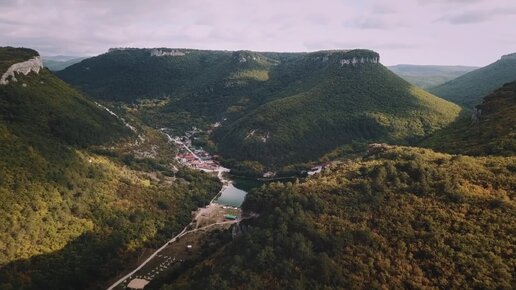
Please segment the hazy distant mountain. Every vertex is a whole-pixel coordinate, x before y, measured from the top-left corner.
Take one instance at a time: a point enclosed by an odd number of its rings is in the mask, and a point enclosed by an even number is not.
[[[419,65],[399,64],[401,65],[388,66],[389,69],[407,81],[424,89],[437,86],[478,68],[479,67],[467,66],[451,66],[429,65]]]
[[[48,56],[45,55],[42,57],[48,60],[57,61],[64,62],[62,61],[67,61],[79,58],[85,58],[87,57],[77,56],[62,55],[58,55]]]
[[[62,70],[69,66],[79,62],[87,58],[88,57],[68,56],[59,55],[57,56],[43,56],[43,63],[45,67],[46,67],[52,71],[57,71]]]
[[[502,56],[501,59],[485,67],[472,71],[446,83],[436,87],[429,89],[430,92],[443,98],[464,106],[471,108],[480,103],[483,97],[500,87],[505,83],[515,81],[516,79],[516,53]]]
[[[379,54],[368,50],[334,51],[323,51],[311,53],[262,53],[245,51],[231,52],[170,49],[118,49],[71,66],[57,74],[97,98],[132,101],[138,98],[156,98],[170,95],[170,101],[163,112],[169,115],[187,112],[189,116],[196,116],[212,122],[228,119],[213,134],[219,150],[225,158],[256,161],[267,167],[273,167],[316,159],[339,146],[353,142],[385,141],[406,143],[418,139],[451,122],[458,115],[458,107],[409,84],[378,63]]]

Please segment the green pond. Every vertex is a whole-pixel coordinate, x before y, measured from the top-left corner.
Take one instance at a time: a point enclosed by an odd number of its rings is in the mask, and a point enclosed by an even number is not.
[[[254,189],[261,187],[262,185],[270,183],[272,181],[267,181],[259,180],[251,178],[245,178],[233,176],[229,175],[228,178],[233,182],[223,190],[220,195],[215,202],[219,204],[228,206],[237,207],[241,207],[241,206],[245,199],[246,195]],[[286,179],[282,181],[293,181],[296,179]]]
[[[215,202],[219,204],[229,206],[236,207],[240,207],[242,204],[247,194],[247,191],[245,191],[236,187],[232,184],[229,184],[220,194],[220,195]]]

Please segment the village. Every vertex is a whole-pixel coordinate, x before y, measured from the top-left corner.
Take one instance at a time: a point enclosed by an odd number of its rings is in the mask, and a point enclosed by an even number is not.
[[[192,144],[192,140],[195,140],[199,134],[204,133],[199,129],[194,127],[189,131],[185,132],[184,136],[172,136],[167,134],[168,138],[178,146],[179,152],[176,157],[176,160],[182,165],[207,172],[219,172],[219,178],[222,178],[222,172],[229,172],[229,169],[222,167],[217,161],[217,155],[213,156],[201,147],[197,147]],[[320,172],[332,162],[327,162],[312,167],[310,170],[299,172],[300,175],[312,176]],[[276,172],[269,171],[263,174],[263,177],[259,180],[275,180]],[[217,123],[213,126],[216,127],[221,123]],[[276,179],[282,179],[281,177]]]
[[[176,157],[180,164],[184,165],[188,167],[208,172],[228,171],[228,170],[219,165],[215,160],[214,156],[205,151],[202,147],[196,147],[192,145],[192,141],[196,135],[202,132],[202,131],[193,126],[192,130],[185,132],[185,135],[180,137],[174,137],[167,135],[171,141],[178,145],[179,152]]]

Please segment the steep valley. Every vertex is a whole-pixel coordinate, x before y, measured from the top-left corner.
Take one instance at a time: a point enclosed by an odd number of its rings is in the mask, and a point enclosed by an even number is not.
[[[404,144],[413,144],[427,135],[449,124],[458,116],[460,108],[411,85],[395,75],[379,63],[380,55],[370,50],[341,50],[306,53],[264,53],[245,51],[228,52],[162,48],[158,49],[114,49],[107,53],[72,66],[58,73],[60,77],[100,99],[117,102],[134,109],[141,119],[154,127],[172,127],[182,131],[197,126],[214,132],[205,145],[222,156],[224,164],[240,167],[242,173],[255,176],[269,171],[288,172],[293,167],[310,167],[309,162],[319,162],[320,157],[342,146],[371,142],[394,142]],[[216,123],[221,124],[216,128],[209,127]]]
[[[38,51],[4,46],[0,51],[0,289],[125,289],[134,279],[151,289],[514,289],[516,206],[516,126],[516,79],[476,98],[477,106],[462,97],[446,97],[462,107],[408,83],[382,65],[379,53],[364,49],[289,53],[158,48],[148,49],[118,48],[74,64],[55,74],[44,67]],[[228,172],[251,184],[240,192]],[[458,81],[487,71],[480,69],[459,77]],[[489,69],[484,85],[491,87]]]

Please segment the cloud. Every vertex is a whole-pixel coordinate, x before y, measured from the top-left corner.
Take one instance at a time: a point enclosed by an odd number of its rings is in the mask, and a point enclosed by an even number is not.
[[[371,18],[366,18],[356,19],[355,21],[350,24],[344,24],[346,25],[350,25],[353,27],[361,29],[369,29],[386,30],[390,30],[398,28],[403,27],[406,25],[397,20],[394,20],[377,17],[373,17]]]
[[[492,16],[488,13],[476,11],[472,12],[465,12],[453,15],[445,16],[439,19],[440,21],[444,21],[448,22],[452,24],[463,24],[478,23],[488,21]]]
[[[474,10],[462,12],[454,14],[450,14],[442,17],[437,20],[437,22],[442,21],[447,22],[453,24],[465,24],[480,23],[488,21],[492,21],[500,17],[516,15],[516,7],[509,7],[502,9],[498,8],[492,9]]]
[[[370,40],[357,41],[353,40],[343,41],[337,41],[329,39],[313,42],[305,42],[304,45],[308,51],[313,51],[327,49],[369,49],[381,51],[394,50],[392,51],[409,50],[416,49],[420,46],[414,43],[398,42],[392,41],[374,40],[368,39]]]
[[[516,39],[516,33],[511,28],[510,10],[516,5],[513,0],[437,0],[433,1],[413,0],[298,0],[294,3],[288,0],[191,0],[187,1],[153,0],[0,0],[0,45],[7,45],[32,47],[44,55],[64,54],[75,55],[94,55],[104,52],[110,47],[130,46],[135,47],[173,47],[234,50],[243,49],[267,51],[299,51],[358,47],[374,49],[381,52],[383,62],[430,63],[434,60],[444,63],[455,63],[459,61],[475,65],[493,58],[493,54],[512,49],[513,45],[499,39]],[[474,36],[479,34],[485,35],[482,39]]]
[[[320,25],[324,26],[330,24],[330,19],[328,19],[325,15],[321,14],[309,14],[307,17],[307,19],[311,24]]]
[[[489,0],[436,0],[429,1],[427,0],[418,0],[418,3],[424,5],[430,5],[441,4],[454,5],[459,4],[464,6],[465,5],[470,5],[483,2],[489,2]],[[490,0],[491,1],[498,1],[496,0]]]

